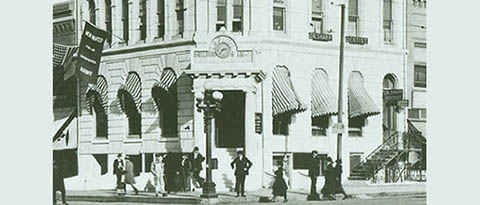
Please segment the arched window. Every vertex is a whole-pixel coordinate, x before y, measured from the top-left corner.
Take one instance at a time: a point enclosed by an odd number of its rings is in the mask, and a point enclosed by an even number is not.
[[[96,6],[94,0],[87,0],[88,2],[89,18],[90,23],[94,24],[95,26],[96,22]]]
[[[131,71],[128,75],[124,85],[121,86],[118,91],[118,97],[122,111],[127,115],[128,121],[128,136],[136,138],[141,136],[141,131],[141,88],[142,90],[141,84],[141,80],[137,73]]]
[[[91,112],[95,119],[96,135],[97,138],[108,138],[108,124],[107,111],[108,107],[107,102],[108,104],[107,94],[108,90],[107,86],[107,82],[104,76],[99,75],[97,79],[97,84],[93,86],[88,88],[86,94],[87,104],[91,107]]]
[[[108,32],[108,36],[106,40],[107,40],[108,45],[111,45],[112,41],[112,7],[111,0],[105,0],[105,17],[106,31]]]
[[[389,74],[384,77],[383,84],[383,89],[395,89],[396,85],[395,82],[395,78],[391,75]]]
[[[177,102],[176,75],[172,68],[165,68],[162,73],[160,80],[153,85],[152,91],[152,95],[155,101],[157,108],[159,112],[161,132],[162,137],[177,137],[177,128],[178,124],[177,113],[178,109]]]

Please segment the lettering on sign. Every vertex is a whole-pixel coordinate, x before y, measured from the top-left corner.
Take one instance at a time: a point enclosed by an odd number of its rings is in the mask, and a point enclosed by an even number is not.
[[[384,90],[383,93],[383,98],[384,102],[388,105],[397,105],[397,102],[401,100],[403,100],[403,90],[401,89],[390,89],[388,90]]]
[[[255,113],[255,133],[260,134],[262,133],[262,113]]]
[[[356,44],[361,45],[368,44],[368,38],[366,37],[350,36],[346,36],[345,38],[346,42],[352,44]]]
[[[327,34],[321,33],[310,32],[309,34],[309,38],[316,41],[332,41],[332,36],[331,34]]]

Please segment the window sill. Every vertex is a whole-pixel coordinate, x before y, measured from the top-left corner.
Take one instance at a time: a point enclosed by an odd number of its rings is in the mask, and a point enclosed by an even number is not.
[[[93,144],[108,144],[109,142],[110,141],[106,138],[103,138],[97,137],[92,141],[90,142]]]
[[[124,139],[123,142],[126,143],[141,143],[142,141],[141,137],[140,139],[138,135],[129,135],[128,139]]]
[[[162,136],[159,140],[158,138],[158,142],[176,142],[180,140],[180,138],[176,137],[166,137]]]

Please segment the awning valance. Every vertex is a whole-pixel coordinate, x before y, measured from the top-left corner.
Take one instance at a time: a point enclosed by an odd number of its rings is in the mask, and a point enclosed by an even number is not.
[[[335,100],[336,98],[333,92],[328,83],[328,78],[326,73],[322,70],[315,70],[313,75],[312,82],[312,117],[314,117],[337,114],[337,110],[336,106],[337,104]]]
[[[118,97],[120,103],[120,107],[124,113],[128,114],[126,107],[131,105],[129,105],[129,103],[134,105],[134,107],[138,113],[140,113],[141,103],[141,81],[139,76],[135,73],[129,73],[126,80],[125,84],[120,87],[118,91],[117,97]]]
[[[90,107],[94,107],[94,103],[99,103],[103,109],[104,113],[107,113],[108,102],[108,98],[107,94],[108,90],[107,87],[107,83],[104,77],[102,76],[98,76],[97,80],[97,84],[92,86],[88,88],[86,94],[87,102]]]
[[[54,125],[55,133],[53,137],[53,150],[73,149],[77,148],[76,127],[74,121],[76,118],[77,113],[75,108],[55,108],[54,111]]]
[[[273,117],[279,114],[288,113],[294,113],[301,112],[306,110],[306,106],[301,102],[293,87],[292,83],[290,79],[290,74],[288,70],[285,66],[278,66],[274,68],[273,77],[272,101],[273,109]]]
[[[152,88],[152,92],[153,91],[157,89],[161,89],[166,92],[169,92],[172,87],[175,83],[177,79],[175,72],[172,69],[168,68],[166,69],[164,69],[164,71],[162,73],[159,81],[155,82]]]
[[[380,110],[375,104],[373,100],[368,93],[363,84],[363,78],[359,72],[353,72],[350,77],[348,83],[348,98],[349,114],[349,118],[359,117],[361,116],[366,117],[374,115],[380,114]]]
[[[65,63],[69,61],[69,60],[78,49],[78,47],[76,46],[68,46],[54,43],[53,46],[53,67],[60,67],[64,65]]]

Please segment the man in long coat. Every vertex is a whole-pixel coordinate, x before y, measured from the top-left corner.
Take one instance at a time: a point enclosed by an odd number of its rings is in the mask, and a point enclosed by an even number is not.
[[[127,156],[125,158],[125,184],[130,184],[130,186],[134,189],[135,195],[138,195],[138,189],[133,185],[136,183],[134,177],[135,177],[134,172],[134,166],[132,162],[131,163],[130,158],[131,157]],[[124,188],[125,194],[126,192],[126,185]]]
[[[320,166],[319,165],[319,161],[317,158],[317,156],[318,152],[314,150],[314,151],[311,152],[311,156],[308,160],[309,167],[308,168],[308,176],[309,176],[311,181],[310,192],[310,196],[316,198],[317,198],[318,194],[316,188],[317,182],[317,178],[319,175]]]
[[[205,159],[199,152],[199,148],[197,147],[196,146],[193,150],[192,157],[192,170],[193,174],[192,178],[194,182],[193,182],[197,187],[198,188],[202,186],[205,180],[204,178],[200,177],[200,173],[202,169],[202,164]]]
[[[190,191],[191,187],[190,184],[191,186],[190,180],[191,182],[191,171],[192,167],[191,163],[186,154],[184,154],[180,163],[180,185],[182,189],[182,191]]]
[[[246,157],[245,158],[243,151],[237,151],[238,156],[231,162],[231,167],[232,169],[236,168],[234,173],[236,177],[236,181],[235,188],[237,195],[236,194],[237,198],[241,192],[241,197],[246,197],[244,192],[245,181],[246,175],[248,175],[250,167],[254,164]]]
[[[331,195],[335,194],[336,188],[336,177],[334,172],[333,161],[331,158],[332,157],[327,157],[327,162],[328,164],[324,172],[325,179],[325,183],[324,186],[321,191],[323,198],[325,198],[329,200],[334,200],[335,198]]]
[[[120,188],[122,185],[122,176],[124,173],[124,161],[122,158],[122,154],[118,154],[117,157],[118,158],[114,160],[113,167],[113,174],[116,175],[116,188]]]
[[[333,173],[335,177],[335,184],[336,191],[333,193],[340,193],[344,195],[344,199],[349,198],[349,196],[344,190],[341,181],[342,178],[341,177],[343,171],[341,170],[343,169],[342,164],[342,160],[337,158],[335,166],[333,169]]]

